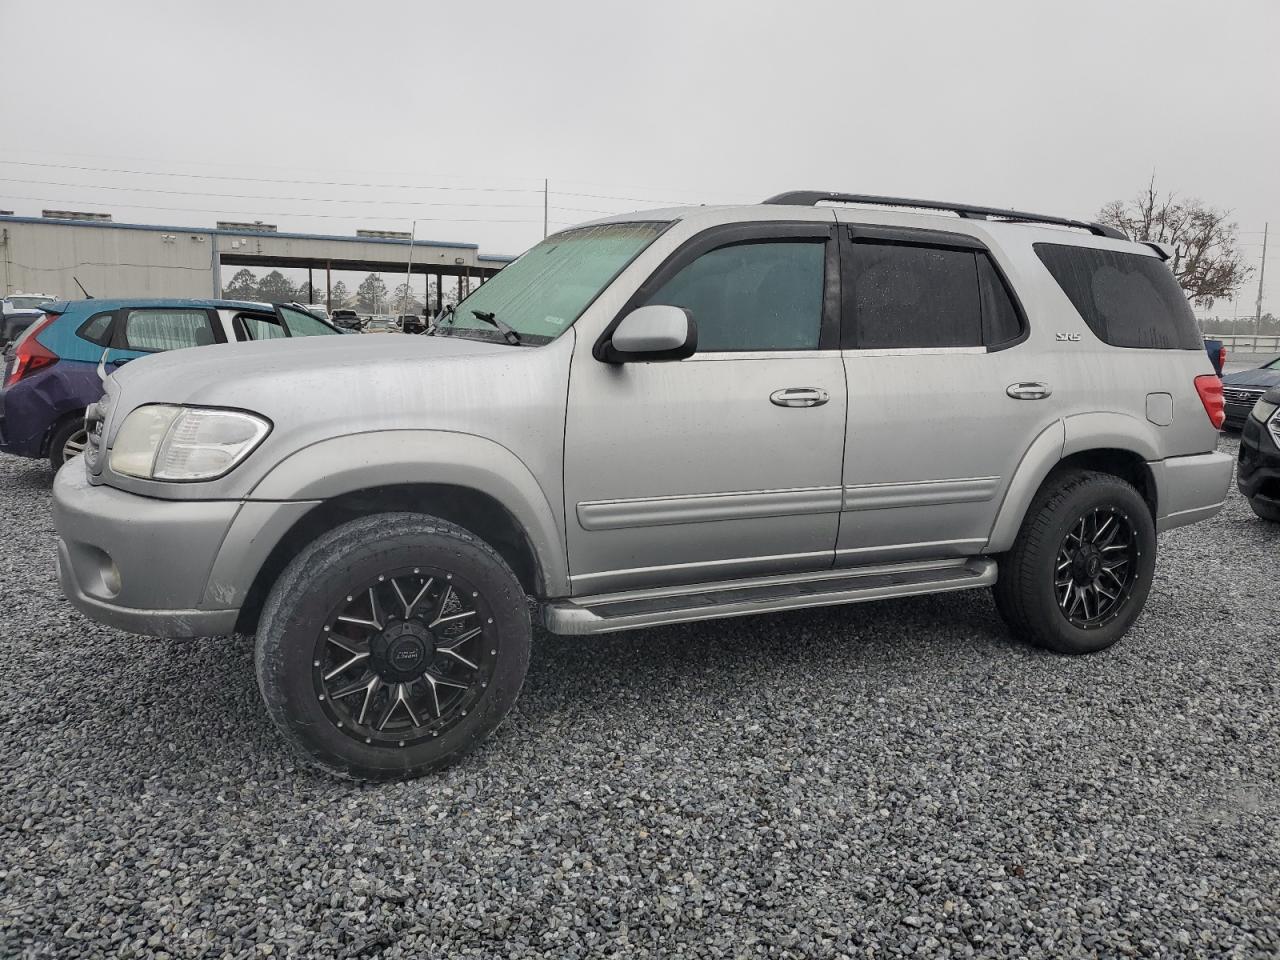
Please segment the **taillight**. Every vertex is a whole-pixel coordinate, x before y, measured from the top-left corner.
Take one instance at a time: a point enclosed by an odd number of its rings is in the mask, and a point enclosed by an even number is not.
[[[1222,383],[1218,375],[1198,375],[1193,382],[1212,425],[1216,429],[1221,428],[1225,420],[1225,412]]]
[[[1226,346],[1220,347],[1218,359],[1218,366],[1220,370],[1224,370],[1227,359],[1228,353]]]
[[[44,318],[32,325],[18,340],[15,345],[13,366],[5,384],[6,387],[12,386],[27,376],[39,370],[50,367],[58,361],[58,357],[37,340],[38,335],[57,318],[57,314],[46,314]]]

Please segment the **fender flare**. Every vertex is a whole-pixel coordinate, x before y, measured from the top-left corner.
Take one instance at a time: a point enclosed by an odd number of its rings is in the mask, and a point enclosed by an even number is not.
[[[1096,412],[1069,416],[1050,425],[1033,441],[1016,469],[998,513],[985,553],[1001,553],[1011,548],[1032,501],[1047,476],[1064,458],[1090,450],[1118,450],[1135,454],[1148,463],[1161,461],[1154,424],[1128,415],[1110,412]]]
[[[505,446],[478,435],[435,430],[387,430],[333,437],[296,451],[273,467],[248,494],[247,501],[323,501],[363,489],[402,484],[447,484],[482,492],[504,506],[526,533],[549,596],[568,594],[568,569],[561,524],[544,490],[524,462]]]
[[[1063,420],[1057,420],[1048,426],[1033,440],[1020,461],[1008,485],[984,553],[1001,553],[1011,548],[1034,496],[1049,473],[1062,459],[1065,437]]]

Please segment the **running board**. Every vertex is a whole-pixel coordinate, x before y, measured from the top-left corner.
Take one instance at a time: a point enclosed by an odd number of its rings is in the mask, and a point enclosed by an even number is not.
[[[565,635],[596,634],[668,624],[961,590],[992,585],[996,580],[996,562],[989,557],[882,565],[854,570],[846,568],[799,575],[792,574],[556,600],[543,605],[543,623],[550,632]]]

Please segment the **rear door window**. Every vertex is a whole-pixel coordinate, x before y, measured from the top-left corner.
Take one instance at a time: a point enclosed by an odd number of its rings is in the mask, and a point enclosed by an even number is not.
[[[140,308],[126,311],[121,335],[116,338],[118,346],[129,351],[158,352],[208,345],[216,342],[213,322],[209,311],[200,309],[160,308]]]
[[[1117,347],[1202,350],[1202,342],[1192,309],[1168,266],[1156,257],[1067,244],[1037,243],[1033,246],[1038,256],[1094,334],[1104,342]]]
[[[919,243],[859,239],[845,246],[843,273],[846,285],[846,310],[851,309],[853,323],[844,336],[844,346],[862,349],[996,348],[1016,342],[1026,332],[1023,317],[1000,273],[985,250]]]
[[[893,243],[860,242],[853,244],[853,287],[857,326],[857,347],[864,349],[893,348],[970,347],[982,344],[981,312],[974,255],[972,250],[958,250]]]

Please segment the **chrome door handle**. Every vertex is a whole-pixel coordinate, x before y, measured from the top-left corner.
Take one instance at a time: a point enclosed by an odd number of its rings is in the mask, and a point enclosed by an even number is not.
[[[1007,395],[1012,398],[1022,400],[1032,400],[1048,398],[1052,394],[1052,390],[1047,384],[1040,382],[1019,382],[1010,385],[1006,391]]]
[[[827,391],[816,388],[786,388],[774,391],[770,396],[770,401],[777,406],[788,407],[811,407],[823,405],[828,402],[829,398]]]

